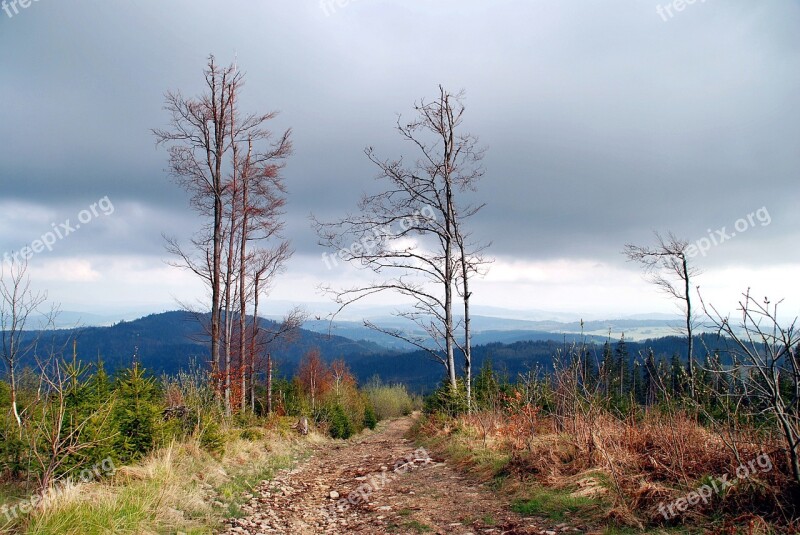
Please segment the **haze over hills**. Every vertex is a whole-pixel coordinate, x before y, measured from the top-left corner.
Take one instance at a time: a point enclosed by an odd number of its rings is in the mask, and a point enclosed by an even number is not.
[[[552,320],[534,321],[484,316],[473,316],[471,320],[473,329],[472,340],[474,344],[485,344],[497,342],[510,343],[520,341],[539,340],[572,341],[584,338],[588,341],[601,342],[609,338],[616,339],[623,335],[630,340],[641,340],[675,334],[675,328],[679,322],[672,320],[638,320],[626,319],[584,322],[582,327],[580,321],[566,323]],[[388,334],[366,327],[363,321],[332,321],[320,320],[308,320],[303,326],[307,329],[321,333],[329,333],[360,340],[368,340],[393,350],[413,350],[414,346]],[[373,323],[385,329],[395,330],[421,337],[425,336],[421,330],[410,329],[407,321],[391,316],[381,316],[368,319]]]
[[[472,307],[472,318],[473,342],[479,344],[533,340],[549,340],[564,341],[564,335],[586,335],[589,340],[604,340],[608,338],[616,339],[623,335],[630,340],[641,340],[675,334],[675,328],[681,324],[682,316],[659,313],[625,315],[615,318],[593,314],[531,309],[517,309],[477,305]],[[329,302],[316,302],[303,305],[310,317],[303,327],[316,332],[337,334],[348,338],[369,340],[392,349],[413,349],[410,345],[390,336],[365,327],[364,320],[368,320],[380,327],[415,333],[408,321],[392,314],[402,309],[402,305],[380,306],[353,305],[338,314],[333,322],[328,321],[328,317],[336,311],[336,305]],[[292,306],[290,302],[274,301],[267,306],[267,317],[277,320],[281,316],[274,312],[288,310]],[[418,330],[417,335],[423,336]]]
[[[659,313],[624,315],[613,318],[590,314],[529,309],[517,309],[478,305],[473,307],[472,325],[476,343],[538,339],[549,339],[555,334],[584,334],[605,339],[610,335],[615,339],[624,334],[630,341],[674,334],[673,327],[680,325],[681,316]],[[369,340],[391,349],[406,349],[410,346],[394,338],[364,327],[364,320],[368,320],[382,327],[409,331],[409,322],[392,315],[403,305],[354,305],[339,313],[332,324],[328,319],[338,307],[332,302],[314,302],[296,303],[280,300],[269,300],[262,305],[263,317],[279,322],[287,311],[299,306],[307,312],[309,319],[304,325],[305,329],[326,334],[330,333],[354,339]],[[55,320],[55,328],[64,328],[111,326],[121,321],[130,321],[152,314],[174,310],[174,306],[109,309],[92,312],[66,310],[60,311]],[[44,328],[48,322],[44,316],[37,316],[30,320],[30,328]],[[581,319],[585,323],[581,329]]]
[[[193,314],[181,310],[150,315],[131,321],[120,321],[110,326],[93,326],[47,331],[41,338],[40,347],[65,348],[76,339],[79,358],[86,362],[102,359],[108,369],[112,371],[130,366],[134,357],[153,374],[174,373],[187,368],[193,363],[206,364],[208,357],[208,345],[202,328]],[[625,331],[631,358],[647,348],[653,348],[657,356],[665,357],[684,351],[685,340],[677,337],[656,337],[643,343],[635,341],[627,335],[628,330],[648,331],[668,328],[664,320],[623,320],[584,322],[584,331],[606,329],[605,336],[580,335],[581,322],[532,321],[476,316],[473,355],[475,371],[488,359],[511,376],[531,370],[551,368],[554,355],[571,344],[587,342],[599,359],[599,348],[608,338],[608,326]],[[356,322],[329,322],[315,319],[308,321],[291,340],[275,344],[271,350],[279,374],[292,375],[302,357],[312,348],[317,348],[327,361],[343,357],[359,380],[363,382],[376,375],[389,382],[403,382],[415,391],[427,391],[441,380],[443,367],[430,356],[385,334],[378,333]],[[271,329],[278,325],[272,320],[264,319],[264,328]],[[397,324],[397,318],[384,317],[386,327]],[[612,334],[611,342],[616,343],[619,337]]]

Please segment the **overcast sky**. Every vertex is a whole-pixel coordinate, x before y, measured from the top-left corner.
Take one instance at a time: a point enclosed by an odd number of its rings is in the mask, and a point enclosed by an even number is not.
[[[620,253],[625,243],[650,243],[653,230],[671,231],[693,242],[723,229],[730,238],[694,258],[705,274],[697,281],[708,298],[726,310],[749,285],[758,294],[786,298],[787,312],[800,313],[798,230],[800,226],[800,3],[796,0],[711,0],[676,6],[664,0],[362,0],[94,1],[36,0],[26,8],[8,3],[0,12],[0,255],[16,251],[67,220],[88,222],[31,259],[33,281],[66,309],[86,311],[163,310],[204,295],[194,279],[167,266],[161,232],[188,237],[201,223],[189,209],[185,193],[168,179],[166,151],[156,148],[149,129],[167,126],[162,97],[168,89],[199,95],[206,58],[212,52],[222,64],[235,61],[247,75],[242,107],[255,111],[280,110],[274,129],[294,129],[295,152],[285,172],[288,189],[287,234],[297,252],[271,295],[280,303],[323,301],[316,288],[319,283],[347,284],[361,276],[351,268],[326,269],[307,215],[330,219],[353,209],[361,192],[374,187],[376,170],[362,154],[368,144],[388,158],[410,153],[392,130],[398,113],[408,115],[417,99],[436,96],[437,86],[466,91],[466,126],[488,149],[479,195],[488,205],[473,222],[475,234],[493,242],[494,267],[475,287],[475,302],[499,307],[561,311],[611,316],[675,310]]]

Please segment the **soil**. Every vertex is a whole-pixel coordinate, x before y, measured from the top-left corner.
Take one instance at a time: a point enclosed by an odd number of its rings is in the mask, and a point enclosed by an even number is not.
[[[245,499],[249,500],[243,509],[246,517],[228,520],[224,535],[271,534],[444,534],[473,535],[554,534],[568,532],[582,532],[577,528],[539,518],[523,517],[511,510],[507,499],[487,485],[470,478],[406,438],[413,421],[411,416],[382,423],[375,432],[368,432],[346,442],[329,443],[316,447],[311,456],[290,470],[279,472],[273,480],[263,482]]]

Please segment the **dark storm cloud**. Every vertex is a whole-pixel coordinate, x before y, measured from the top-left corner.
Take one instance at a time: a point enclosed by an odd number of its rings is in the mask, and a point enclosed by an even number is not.
[[[493,254],[536,259],[563,257],[617,260],[624,242],[649,240],[651,229],[672,229],[691,240],[767,205],[774,223],[742,239],[729,251],[749,251],[748,262],[757,262],[765,249],[795,238],[800,161],[800,90],[800,6],[792,1],[695,3],[665,23],[656,13],[657,2],[419,1],[362,0],[325,12],[318,1],[225,2],[187,1],[128,3],[42,0],[10,19],[0,12],[1,194],[0,200],[41,204],[65,216],[107,194],[121,210],[109,224],[80,236],[63,254],[95,253],[161,255],[160,232],[187,236],[194,230],[184,194],[165,176],[166,153],[156,149],[149,129],[164,126],[163,93],[169,88],[199,94],[205,57],[213,51],[223,63],[236,60],[247,73],[244,107],[260,110],[282,110],[274,129],[294,128],[296,152],[285,172],[290,192],[286,230],[299,253],[320,254],[306,217],[311,212],[328,219],[353,209],[361,190],[373,188],[375,171],[361,152],[369,144],[386,157],[414,154],[392,132],[396,113],[409,114],[414,100],[435,94],[437,84],[467,91],[467,127],[489,147],[480,198],[489,204],[473,224],[477,235],[494,241]],[[0,238],[3,247],[20,240],[6,232]]]

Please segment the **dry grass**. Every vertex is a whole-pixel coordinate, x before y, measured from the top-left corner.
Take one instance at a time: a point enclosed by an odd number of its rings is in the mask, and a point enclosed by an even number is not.
[[[519,483],[528,483],[527,492],[535,494],[543,489],[566,492],[569,497],[592,499],[604,508],[603,520],[632,527],[682,525],[725,525],[726,519],[742,518],[745,513],[756,534],[762,522],[775,532],[791,532],[790,519],[794,515],[788,466],[772,441],[763,438],[739,445],[739,460],[721,438],[684,413],[664,414],[654,412],[623,420],[601,410],[568,417],[538,416],[534,419],[496,412],[466,416],[446,425],[439,421],[431,421],[420,428],[421,436],[434,437],[445,455],[457,451],[460,464],[473,464],[477,452],[494,459],[507,458],[509,463],[496,471],[513,476],[506,487],[520,489]],[[708,504],[700,503],[668,523],[658,511],[658,506],[684,496],[703,485],[710,478],[730,474],[732,480],[740,464],[754,460],[764,452],[769,453],[774,469],[758,473],[711,499]]]
[[[237,515],[242,495],[263,479],[271,477],[275,470],[289,465],[307,446],[307,442],[294,437],[287,437],[275,430],[264,430],[263,438],[252,440],[241,439],[238,432],[230,432],[222,456],[214,456],[203,450],[195,440],[172,444],[155,452],[136,465],[121,467],[113,478],[106,481],[80,485],[58,495],[55,499],[32,513],[18,529],[20,533],[37,534],[173,533],[180,531],[190,534],[212,533],[224,518]],[[320,440],[312,435],[311,440]]]

